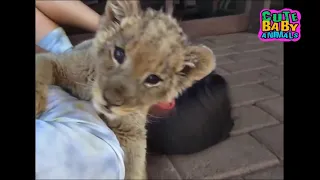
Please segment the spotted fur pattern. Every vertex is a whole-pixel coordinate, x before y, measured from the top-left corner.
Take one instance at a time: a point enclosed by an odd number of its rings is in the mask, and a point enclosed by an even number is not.
[[[214,53],[207,47],[200,45],[193,45],[189,43],[186,36],[176,20],[170,14],[160,11],[149,9],[141,11],[139,1],[127,0],[108,0],[105,11],[101,19],[100,26],[92,42],[86,44],[88,48],[82,45],[70,54],[55,55],[51,54],[36,54],[36,115],[45,110],[48,85],[53,84],[62,87],[81,99],[90,100],[108,125],[116,134],[125,153],[126,179],[146,179],[146,131],[145,126],[147,113],[150,106],[159,102],[169,101],[178,96],[182,91],[191,86],[193,82],[201,79],[212,71],[216,66]],[[116,47],[121,47],[125,53],[125,58],[122,64],[116,61],[113,53]],[[162,80],[151,86],[145,79],[154,74]]]

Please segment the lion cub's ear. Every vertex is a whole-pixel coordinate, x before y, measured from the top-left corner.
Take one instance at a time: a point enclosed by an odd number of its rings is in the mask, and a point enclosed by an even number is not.
[[[109,39],[113,37],[119,30],[120,32],[120,25],[124,18],[128,17],[137,16],[142,12],[141,9],[140,5],[139,0],[108,0],[106,5],[104,14],[101,17],[98,31],[97,31],[94,39],[92,45],[92,49],[94,53],[98,55],[103,52],[105,52],[106,47],[108,47]]]
[[[103,25],[105,25],[111,22],[116,22],[120,23],[123,18],[131,16],[139,15],[141,11],[139,0],[108,0],[105,9],[104,18],[101,19],[101,26],[106,27]]]
[[[213,71],[216,67],[216,59],[211,49],[203,45],[198,45],[200,46],[188,46],[184,66],[181,71],[189,80],[194,81],[200,80],[206,76]]]

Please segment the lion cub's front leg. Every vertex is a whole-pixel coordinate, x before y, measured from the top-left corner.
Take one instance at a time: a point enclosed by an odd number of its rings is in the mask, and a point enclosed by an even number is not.
[[[146,118],[141,114],[139,113],[135,116],[129,116],[121,118],[117,120],[111,121],[105,120],[108,126],[115,134],[124,152],[125,158],[124,156],[125,172],[125,180],[143,180],[147,179],[146,164],[146,145],[147,147],[146,138],[146,131],[145,126]]]
[[[36,108],[35,112],[37,116],[46,109],[47,102],[48,86],[49,85],[53,83],[53,62],[47,58],[46,57],[45,55],[36,55],[36,88],[35,86],[36,92]]]
[[[146,140],[144,140],[132,141],[130,138],[119,140],[125,153],[125,179],[130,180],[146,180],[147,178],[146,165]]]
[[[44,111],[46,107],[47,101],[48,86],[45,84],[39,81],[36,81],[36,105],[35,109],[36,108],[35,112],[36,116],[37,116]]]

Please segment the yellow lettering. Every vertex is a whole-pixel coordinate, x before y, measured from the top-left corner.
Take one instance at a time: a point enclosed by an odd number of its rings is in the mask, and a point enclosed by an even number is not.
[[[284,31],[285,32],[290,30],[289,22],[287,21],[281,21],[281,31]]]
[[[277,23],[273,23],[272,28],[271,26],[271,31],[276,30],[274,31],[279,31],[279,24]]]
[[[270,21],[262,21],[262,31],[270,31],[271,27],[270,26]]]
[[[291,31],[296,31],[297,26],[298,28],[298,23],[294,24],[289,24],[289,25],[291,29]]]

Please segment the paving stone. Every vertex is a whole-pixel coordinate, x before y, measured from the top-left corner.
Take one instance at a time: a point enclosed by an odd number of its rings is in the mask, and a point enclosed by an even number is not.
[[[283,52],[282,52],[279,50],[277,50],[277,46],[276,46],[271,49],[257,50],[244,52],[237,54],[232,54],[232,58],[231,59],[235,61],[249,60],[254,59],[261,59],[266,61],[274,65],[283,65]],[[235,52],[239,52],[238,50],[234,50]],[[233,49],[232,47],[231,49]],[[278,52],[279,51],[281,52]]]
[[[245,52],[237,54],[230,55],[230,59],[237,62],[242,61],[251,60],[262,59],[261,56],[261,51],[253,51],[251,52]]]
[[[267,43],[263,42],[258,38],[257,34],[249,33],[238,33],[234,34],[230,34],[217,36],[212,36],[206,37],[204,38],[215,44],[220,44],[222,43],[227,44],[225,43],[234,44],[250,44],[259,43],[263,43],[271,45],[277,45],[276,44],[271,42]],[[276,47],[278,46],[274,46]]]
[[[214,44],[216,44],[220,42],[226,42],[232,44],[236,43],[234,42],[236,41],[243,40],[247,39],[245,37],[237,36],[232,34],[228,34],[228,35],[210,36],[205,37],[206,39]]]
[[[245,180],[241,177],[231,177],[229,178],[227,179],[229,180]]]
[[[263,82],[262,84],[267,87],[281,94],[282,96],[283,94],[283,90],[284,86],[283,82],[283,78],[279,78],[281,79],[273,79]]]
[[[169,159],[168,160],[167,156],[161,155],[148,155],[147,158],[147,163],[148,163],[147,167],[148,175],[148,179],[181,179],[175,168],[173,166]]]
[[[254,71],[249,71],[232,74],[225,76],[226,79],[231,87],[236,86],[240,86],[250,84],[258,83],[275,78],[275,75],[273,75],[264,71],[260,70],[252,70]]]
[[[231,94],[230,94],[232,101],[233,106],[236,107],[242,105],[251,104],[257,101],[275,97],[279,96],[277,93],[272,91],[261,85],[257,84],[251,84],[253,85],[248,85],[236,87],[231,88]]]
[[[190,41],[194,44],[202,44],[207,46],[215,52],[217,50],[221,50],[230,48],[235,46],[235,44],[233,43],[227,42],[229,41],[225,41],[210,39],[203,38],[199,39],[195,39]],[[222,53],[223,51],[222,55],[225,54],[223,50]],[[220,55],[219,53],[221,52],[219,52],[218,55]]]
[[[216,59],[217,66],[218,65],[231,63],[234,63],[236,61],[234,61],[229,57],[231,56],[218,56]],[[214,53],[216,52],[214,51],[213,51]]]
[[[189,38],[189,42],[190,41],[193,43],[197,44],[201,44],[206,41],[208,40],[205,38]]]
[[[276,98],[259,102],[259,103],[256,105],[265,111],[269,113],[277,119],[281,121],[283,121],[283,114],[284,108],[283,101],[283,97],[278,97]]]
[[[283,47],[284,43],[279,41],[274,41],[272,42],[267,42],[270,44],[277,46]]]
[[[241,177],[235,177],[231,178],[227,178],[229,179],[234,180],[245,180]]]
[[[220,58],[220,56],[223,56],[236,54],[239,53],[235,51],[231,48],[223,48],[221,49],[215,49],[214,52],[214,54],[218,57],[216,58]]]
[[[280,66],[276,66],[263,69],[263,70],[276,76],[280,78],[283,78],[284,70],[284,69],[283,65],[278,65]]]
[[[275,41],[273,42],[268,42],[269,44],[275,46],[273,47],[278,48],[273,50],[278,50],[279,52],[283,54],[284,50],[284,43],[282,42]]]
[[[227,75],[231,73],[229,73],[225,70],[221,68],[217,67],[215,70],[216,73],[222,76],[226,76]]]
[[[278,124],[279,122],[273,117],[259,108],[255,106],[241,106],[243,107],[235,108],[233,111],[233,116],[235,120],[235,124],[233,129],[231,133],[231,135],[237,135],[251,131],[262,128],[268,126]]]
[[[237,44],[242,44],[247,43],[248,44],[261,43],[265,43],[261,41],[256,34],[252,34],[254,35],[248,37],[242,41],[237,41],[236,40]]]
[[[254,70],[262,69],[268,67],[273,66],[273,65],[265,61],[258,59],[250,59],[252,60],[248,60],[234,63],[226,64],[219,66],[231,73],[235,73],[247,71]]]
[[[237,33],[233,34],[230,34],[217,36],[207,37],[207,39],[214,40],[225,41],[235,43],[242,43],[252,40],[257,40],[257,36],[256,34],[246,33]]]
[[[196,45],[202,44],[208,46],[210,49],[212,47],[212,43],[209,41],[205,39],[201,38],[202,39],[195,39],[190,41],[194,44],[198,44]]]
[[[235,44],[228,42],[216,42],[211,44],[210,49],[211,49],[215,52],[216,51],[220,51],[224,49],[230,49],[235,46]],[[217,55],[221,56],[219,55],[226,55],[222,53],[221,53]]]
[[[256,172],[248,175],[243,178],[246,180],[278,180],[282,180],[284,179],[283,170],[283,166],[277,166],[268,169]]]
[[[283,124],[279,124],[279,125],[273,127],[269,127],[254,131],[252,134],[254,137],[262,143],[264,144],[273,152],[282,160],[283,160]]]
[[[205,39],[209,42],[210,42],[210,46],[209,47],[214,50],[219,49],[223,49],[230,48],[236,45],[233,42],[221,40],[214,38],[213,38],[210,37]]]
[[[262,43],[250,43],[238,44],[235,46],[231,48],[236,52],[242,53],[242,52],[259,51],[267,49],[274,48],[274,46],[267,43],[266,43],[260,42]]]
[[[284,56],[283,52],[284,51],[279,48],[272,48],[274,49],[269,49],[262,52],[261,57],[265,60],[270,62],[274,64],[277,64],[282,65],[283,63]]]
[[[262,169],[273,166],[280,163],[279,161],[271,152],[264,148],[264,146],[258,142],[252,137],[247,134],[239,136],[232,137],[223,142],[216,145],[198,153],[187,155],[180,155],[170,156],[170,158],[180,175],[182,179],[224,179],[232,177],[238,177],[244,174]]]

